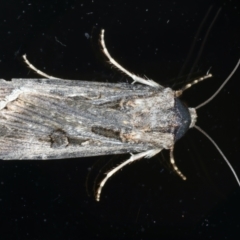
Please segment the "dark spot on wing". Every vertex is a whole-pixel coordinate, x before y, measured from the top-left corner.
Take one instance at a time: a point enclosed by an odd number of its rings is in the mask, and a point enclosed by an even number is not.
[[[69,143],[68,138],[65,132],[59,129],[57,130],[56,130],[50,135],[51,141],[51,147],[54,148],[59,149],[67,147]]]
[[[91,129],[93,133],[103,136],[107,137],[108,138],[113,138],[119,140],[121,140],[120,136],[120,132],[112,129],[109,129],[98,126],[93,126],[95,127],[91,127],[93,128]]]

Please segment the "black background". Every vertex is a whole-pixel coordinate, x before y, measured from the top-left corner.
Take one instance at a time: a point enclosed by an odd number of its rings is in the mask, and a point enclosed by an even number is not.
[[[168,166],[168,152],[148,160],[142,160],[126,167],[108,181],[103,190],[100,203],[94,200],[93,188],[106,171],[128,157],[128,155],[45,161],[0,161],[0,239],[160,239],[239,239],[240,231],[240,189],[227,165],[212,144],[202,134],[192,129],[175,146],[175,158],[179,167],[188,179],[184,183]],[[21,57],[25,53],[34,65],[51,75],[67,79],[119,82],[131,80],[108,65],[100,50],[98,38],[101,27],[106,30],[105,39],[108,48],[113,57],[129,70],[141,76],[145,75],[164,85],[177,89],[184,84],[201,47],[205,35],[217,11],[222,9],[209,34],[200,58],[194,70],[191,79],[204,75],[210,67],[214,77],[185,92],[182,98],[189,106],[194,107],[209,97],[231,72],[240,57],[240,5],[238,0],[213,1],[207,0],[122,1],[96,0],[42,1],[38,0],[30,1],[2,0],[0,14],[0,71],[2,79],[39,77],[26,67]],[[210,103],[198,111],[198,123],[218,144],[240,177],[239,148],[239,85],[240,69],[236,73],[216,98]],[[195,35],[208,10],[210,12],[196,41],[194,49],[184,71],[180,73],[188,54]]]

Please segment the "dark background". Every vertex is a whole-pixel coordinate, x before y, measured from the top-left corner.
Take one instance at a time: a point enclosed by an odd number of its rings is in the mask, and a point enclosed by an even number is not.
[[[188,179],[184,183],[170,168],[168,162],[168,152],[148,160],[142,160],[126,167],[108,181],[103,190],[100,203],[95,201],[93,189],[107,170],[129,157],[128,155],[45,161],[0,161],[0,239],[70,239],[239,239],[240,231],[240,189],[226,164],[213,145],[201,134],[194,129],[188,132],[175,146],[175,158],[179,167]],[[209,0],[196,0],[122,1],[96,0],[42,1],[38,0],[30,1],[2,0],[0,12],[0,71],[2,79],[39,77],[26,67],[21,57],[25,53],[34,65],[51,75],[68,79],[117,82],[130,80],[118,71],[111,69],[102,55],[98,41],[100,29],[104,27],[107,47],[114,58],[131,71],[142,76],[145,75],[164,85],[177,89],[189,82],[188,77],[203,43],[204,48],[190,79],[204,75],[210,67],[214,77],[185,92],[182,98],[189,106],[195,107],[209,97],[220,85],[233,69],[240,57],[240,5],[238,0],[213,1]],[[216,98],[210,103],[198,111],[198,123],[218,144],[240,177],[239,146],[240,117],[239,112],[239,86],[240,68]],[[215,15],[221,7],[221,11],[210,32],[204,45],[203,39]],[[208,11],[210,12],[198,37],[194,37]],[[181,71],[189,54],[190,58],[183,71]],[[190,46],[195,42],[195,49],[190,52]]]

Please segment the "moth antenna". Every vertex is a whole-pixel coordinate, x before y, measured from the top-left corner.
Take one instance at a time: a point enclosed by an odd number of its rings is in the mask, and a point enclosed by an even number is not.
[[[206,74],[207,75],[208,75],[212,67],[210,67]]]
[[[188,75],[187,80],[189,79],[192,74],[192,73],[200,58],[204,48],[206,42],[210,32],[221,10],[221,8],[220,8],[215,15],[205,35],[199,51],[198,52],[197,57],[194,62],[192,67]],[[180,76],[183,71],[190,58],[191,55],[196,43],[196,41],[204,24],[207,19],[210,12],[212,8],[212,5],[208,10],[208,11],[203,20],[196,34],[195,34],[193,43],[190,49],[190,53],[189,53],[187,58],[179,74]],[[213,76],[209,73],[209,72],[211,68],[210,68],[204,77],[202,77],[193,81],[185,86],[181,89],[175,92],[175,96],[178,97],[187,89],[191,87],[192,87],[192,85],[199,83],[199,82],[211,77]]]
[[[194,39],[192,43],[190,48],[189,53],[178,75],[178,77],[182,76],[183,72],[184,72],[185,68],[189,61],[192,55],[192,53],[194,49],[198,38],[202,28],[210,13],[212,8],[212,6],[210,6],[201,23],[194,37],[192,38]],[[189,75],[188,73],[188,79],[189,77],[190,73]]]
[[[154,81],[150,79],[145,79],[134,74],[130,72],[122,66],[113,58],[111,56],[106,47],[105,41],[104,38],[104,34],[105,30],[103,29],[101,30],[100,39],[100,43],[102,47],[102,50],[105,55],[108,59],[111,65],[112,65],[118,69],[122,72],[129,76],[131,79],[132,77],[133,82],[132,84],[136,83],[137,82],[150,86],[156,88],[161,88],[163,87]]]
[[[201,56],[204,49],[205,44],[208,38],[210,32],[219,14],[221,10],[221,9],[220,7],[216,14],[206,33],[201,46],[197,56],[190,71],[188,79],[189,79],[193,71]]]
[[[216,143],[208,134],[199,127],[195,125],[194,127],[209,139],[216,148],[227,164],[232,172],[239,186],[240,186],[240,181],[235,171],[230,163],[226,157]]]
[[[239,59],[235,67],[228,77],[227,78],[218,89],[211,97],[196,107],[194,108],[197,109],[198,109],[209,103],[222,89],[231,78],[236,71],[240,64],[240,59]]]
[[[36,68],[34,65],[29,62],[26,56],[26,54],[25,54],[21,57],[23,57],[24,61],[30,69],[31,69],[38,74],[45,77],[49,79],[62,79],[57,77],[51,76],[49,75]]]

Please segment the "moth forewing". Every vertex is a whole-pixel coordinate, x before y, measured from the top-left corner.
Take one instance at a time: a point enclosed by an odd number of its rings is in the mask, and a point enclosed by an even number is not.
[[[5,87],[1,93],[0,104],[1,108],[0,112],[1,136],[0,157],[5,160],[18,159],[50,159],[88,156],[147,151],[151,149],[162,148],[169,149],[174,143],[174,127],[167,133],[166,128],[168,124],[174,125],[179,124],[179,116],[174,111],[174,92],[168,88],[156,89],[149,86],[128,84],[122,83],[118,84],[52,79],[13,79],[10,82],[0,79],[0,85]],[[154,104],[158,105],[157,109]]]

